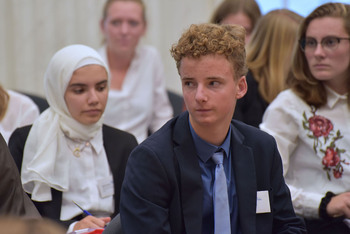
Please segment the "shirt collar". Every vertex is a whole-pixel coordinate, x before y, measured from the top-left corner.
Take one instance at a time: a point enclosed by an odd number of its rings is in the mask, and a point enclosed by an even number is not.
[[[203,162],[207,162],[218,149],[222,148],[225,152],[228,158],[229,157],[231,137],[231,125],[230,125],[228,133],[222,145],[218,147],[205,141],[198,136],[194,130],[189,120],[189,125],[191,133],[194,143],[196,151],[198,156]]]
[[[103,140],[102,127],[98,132],[90,141],[91,145],[96,152],[98,156],[99,155],[102,151],[104,146],[103,145]]]
[[[325,88],[327,93],[327,106],[328,104],[329,108],[333,108],[337,103],[338,101],[343,100],[347,101],[347,96],[348,94],[341,95],[337,93],[326,85],[325,84]]]

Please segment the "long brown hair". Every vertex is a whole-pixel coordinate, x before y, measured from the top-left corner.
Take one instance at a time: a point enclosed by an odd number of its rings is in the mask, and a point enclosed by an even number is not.
[[[327,94],[324,86],[322,82],[316,79],[312,74],[310,70],[304,53],[300,47],[297,47],[294,51],[293,61],[292,66],[292,71],[293,75],[288,80],[288,82],[294,92],[299,96],[307,103],[316,107],[319,107],[326,104],[327,100]],[[344,25],[346,31],[350,36],[350,5],[346,4],[338,3],[328,3],[320,6],[313,11],[310,15],[306,17],[301,26],[298,35],[299,40],[305,37],[307,29],[311,21],[317,18],[328,17],[332,17],[339,18],[343,19]],[[350,63],[349,65],[349,69],[348,90],[350,90]],[[348,105],[350,109],[350,100],[348,97]]]
[[[229,15],[231,14],[235,14],[239,12],[242,12],[249,17],[252,23],[252,28],[254,28],[259,19],[261,15],[261,12],[259,6],[256,2],[255,0],[224,0],[217,8],[214,12],[211,18],[210,22],[216,24],[221,24],[221,21]]]

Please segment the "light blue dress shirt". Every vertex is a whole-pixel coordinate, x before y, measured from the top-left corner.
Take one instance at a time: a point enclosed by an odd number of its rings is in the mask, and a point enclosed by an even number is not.
[[[221,146],[216,146],[206,142],[197,135],[189,122],[191,132],[198,158],[201,171],[201,175],[203,183],[203,203],[202,234],[210,234],[214,233],[214,219],[213,196],[213,186],[215,178],[215,168],[216,166],[214,162],[211,158],[214,152],[221,148],[225,151],[225,155],[223,164],[227,180],[228,190],[229,206],[231,221],[231,234],[239,234],[240,232],[238,220],[238,204],[233,170],[232,165],[231,144],[231,125],[226,138]]]

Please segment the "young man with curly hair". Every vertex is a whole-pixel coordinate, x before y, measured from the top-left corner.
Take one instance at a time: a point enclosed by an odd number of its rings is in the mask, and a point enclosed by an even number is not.
[[[245,61],[245,33],[242,26],[205,24],[191,26],[171,49],[171,53],[176,62],[181,80],[184,100],[188,110],[170,121],[136,148],[130,155],[121,194],[121,223],[126,234],[135,233],[189,233],[193,234],[208,233],[222,234],[227,233],[267,233],[305,233],[304,224],[294,213],[288,188],[283,179],[281,159],[274,139],[264,132],[232,119],[236,100],[244,96],[247,90],[245,75],[247,71]],[[220,202],[215,199],[223,195],[226,205],[216,209]],[[217,154],[223,156],[223,163],[216,165],[214,161]],[[216,187],[220,184],[224,186],[223,192],[218,192]],[[221,184],[219,177],[227,180]],[[226,210],[224,214],[218,212]]]

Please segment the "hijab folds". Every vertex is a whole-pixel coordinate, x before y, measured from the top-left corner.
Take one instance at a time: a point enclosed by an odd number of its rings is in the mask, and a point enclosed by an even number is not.
[[[24,149],[21,176],[23,187],[25,191],[32,194],[32,200],[39,201],[52,201],[51,188],[64,192],[68,191],[69,183],[69,162],[68,158],[73,154],[67,146],[65,137],[82,141],[88,141],[94,137],[99,131],[102,131],[103,117],[97,123],[90,125],[85,125],[80,123],[73,118],[69,112],[64,99],[65,92],[68,85],[75,70],[84,66],[96,64],[102,66],[106,69],[109,78],[108,68],[98,53],[93,49],[87,46],[75,44],[65,47],[55,53],[49,64],[44,77],[44,85],[46,98],[50,107],[42,113],[32,126],[27,139]],[[103,144],[102,137],[99,144]]]

